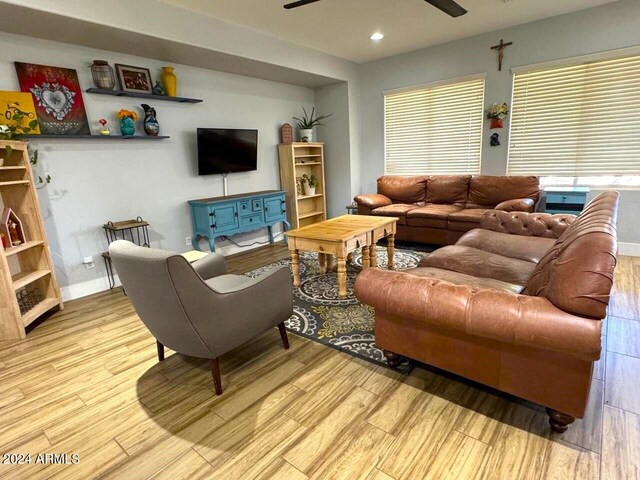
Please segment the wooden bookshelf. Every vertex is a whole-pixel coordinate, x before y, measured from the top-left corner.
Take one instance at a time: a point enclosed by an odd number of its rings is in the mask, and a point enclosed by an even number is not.
[[[0,141],[0,157],[5,161],[0,168],[0,212],[6,207],[11,208],[20,219],[25,232],[26,242],[5,249],[0,242],[0,340],[22,339],[27,335],[24,328],[52,309],[62,309],[63,305],[55,276],[31,168],[26,142]],[[26,290],[31,293],[30,308],[21,311],[18,296],[24,296]],[[33,290],[38,291],[37,295],[33,295]],[[7,145],[12,148],[7,152]]]
[[[288,219],[292,228],[296,228],[326,220],[326,206],[325,187],[323,143],[294,142],[296,143],[280,144],[278,148],[279,152],[281,188],[287,192],[286,196]],[[296,183],[296,178],[305,175],[316,175],[318,182],[315,195],[298,194]]]

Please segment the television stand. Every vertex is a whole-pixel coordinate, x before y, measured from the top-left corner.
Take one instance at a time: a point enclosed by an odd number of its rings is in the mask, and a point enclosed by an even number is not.
[[[285,196],[286,192],[281,190],[267,190],[263,191],[193,200],[189,201],[193,227],[192,244],[195,250],[200,250],[198,241],[202,238],[207,238],[211,252],[215,251],[215,238],[253,231],[267,227],[270,243],[274,243],[272,228],[279,223],[283,224],[285,231],[290,228],[287,217]]]

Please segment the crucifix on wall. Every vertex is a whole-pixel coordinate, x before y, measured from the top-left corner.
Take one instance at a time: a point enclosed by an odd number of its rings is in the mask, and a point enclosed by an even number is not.
[[[499,67],[498,71],[502,71],[502,64],[504,56],[504,51],[506,47],[513,45],[513,42],[504,43],[504,39],[501,39],[499,44],[491,47],[492,50],[497,50],[499,54],[498,56],[499,62]]]

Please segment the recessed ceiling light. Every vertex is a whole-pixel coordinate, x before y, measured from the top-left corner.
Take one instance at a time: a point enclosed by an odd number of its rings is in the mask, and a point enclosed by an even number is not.
[[[379,32],[374,32],[370,37],[371,40],[378,41],[383,39],[384,37],[384,35],[383,34]]]

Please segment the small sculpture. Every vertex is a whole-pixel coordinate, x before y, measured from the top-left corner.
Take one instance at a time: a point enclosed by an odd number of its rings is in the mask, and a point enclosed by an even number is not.
[[[281,143],[285,144],[294,142],[293,141],[293,129],[291,125],[287,123],[286,123],[282,125],[281,130]]]
[[[164,87],[160,81],[157,81],[155,85],[152,89],[153,94],[156,95],[162,96],[166,96],[166,92]]]
[[[20,235],[18,231],[18,225],[15,221],[11,221],[8,223],[8,227],[10,239],[12,246],[17,246],[22,244],[23,242],[20,237]]]
[[[100,135],[107,136],[111,135],[111,132],[108,126],[107,121],[106,119],[101,119],[97,122],[101,125],[99,132]]]
[[[490,138],[490,146],[494,147],[500,145],[499,134],[497,133],[493,133]]]
[[[141,106],[145,112],[145,117],[143,122],[144,126],[145,133],[149,136],[156,136],[159,134],[160,128],[159,124],[156,118],[156,112],[154,108],[146,104],[141,104]]]

